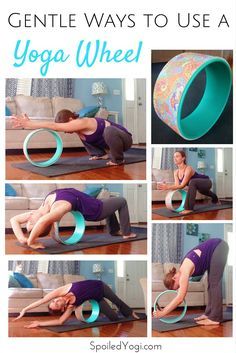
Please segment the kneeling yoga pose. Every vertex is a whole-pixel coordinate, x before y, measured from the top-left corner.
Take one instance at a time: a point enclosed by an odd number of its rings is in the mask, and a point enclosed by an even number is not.
[[[115,304],[121,314],[125,317],[133,316],[136,319],[140,319],[131,308],[125,303],[103,282],[99,280],[83,280],[85,281],[74,282],[58,288],[47,294],[41,299],[29,305],[23,309],[15,320],[17,320],[23,317],[27,311],[36,308],[45,303],[49,303],[48,308],[50,313],[54,315],[62,315],[57,319],[42,321],[34,321],[26,328],[32,328],[44,326],[63,325],[66,320],[68,320],[75,309],[77,313],[76,316],[78,319],[79,312],[78,307],[81,307],[84,302],[92,299],[97,301],[99,303],[100,313],[104,314],[109,320],[114,321],[120,320],[117,312],[111,308],[105,298]]]
[[[182,303],[187,293],[189,280],[192,277],[203,275],[207,270],[208,276],[208,303],[206,307],[204,315],[196,318],[196,322],[200,325],[219,325],[223,318],[222,295],[222,279],[224,270],[227,260],[228,252],[229,248],[227,243],[223,240],[218,238],[212,238],[200,244],[188,252],[182,261],[178,271],[175,267],[167,273],[164,279],[164,283],[167,288],[173,290],[178,290],[177,296],[162,310],[158,310],[154,311],[154,317],[161,318],[169,314]]]
[[[121,197],[113,197],[106,199],[97,199],[86,194],[74,188],[65,188],[52,191],[46,196],[42,204],[38,209],[12,217],[10,221],[14,233],[20,243],[25,244],[35,249],[40,248],[44,248],[43,244],[37,241],[38,238],[49,234],[54,223],[55,222],[59,222],[64,215],[71,211],[79,211],[87,221],[98,221],[106,219],[108,233],[114,236],[123,236],[124,239],[135,238],[136,234],[132,233],[131,230],[128,206],[125,198]],[[21,227],[25,223],[28,235],[28,237],[24,234]],[[120,225],[118,221],[115,212],[119,211]]]
[[[124,151],[128,150],[132,145],[132,135],[128,131],[128,130],[121,125],[101,118],[79,118],[79,116],[68,110],[62,110],[56,115],[55,122],[39,122],[31,121],[27,115],[23,114],[20,116],[12,116],[13,123],[13,127],[22,127],[26,129],[37,129],[44,128],[56,131],[68,133],[75,133],[78,135],[91,158],[89,159],[108,159],[110,156],[110,161],[106,163],[109,165],[118,165],[124,163]],[[109,151],[109,155],[108,157],[107,151]]]
[[[179,213],[185,215],[193,212],[194,208],[196,195],[197,191],[202,194],[211,197],[213,203],[218,203],[218,196],[211,191],[212,183],[210,179],[207,175],[200,174],[195,171],[192,167],[186,164],[186,156],[184,151],[178,151],[174,153],[174,162],[178,168],[174,173],[174,177],[175,183],[171,185],[168,185],[164,183],[157,183],[157,189],[162,190],[173,190],[184,189],[187,185],[188,187],[186,198],[184,206],[184,210]]]

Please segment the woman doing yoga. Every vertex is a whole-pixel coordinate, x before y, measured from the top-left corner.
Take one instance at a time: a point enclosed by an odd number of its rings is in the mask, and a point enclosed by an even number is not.
[[[154,312],[154,316],[158,318],[162,318],[170,313],[182,303],[187,293],[190,276],[193,277],[203,275],[207,270],[208,276],[208,303],[205,310],[205,313],[194,320],[200,325],[217,325],[221,323],[223,318],[222,297],[222,279],[224,270],[227,260],[228,252],[229,248],[227,243],[223,240],[218,238],[212,238],[200,244],[188,252],[182,261],[178,271],[175,267],[167,273],[164,279],[164,283],[167,288],[173,290],[178,290],[177,296],[162,310],[158,310]]]
[[[123,236],[124,239],[135,238],[136,234],[132,233],[131,230],[128,206],[125,198],[121,197],[113,197],[106,199],[97,199],[86,194],[74,188],[64,188],[62,189],[57,189],[49,193],[45,198],[41,206],[36,210],[17,215],[11,218],[10,222],[14,233],[19,242],[23,244],[26,244],[33,249],[44,248],[43,244],[37,241],[39,237],[45,236],[49,234],[54,222],[59,222],[64,215],[71,211],[78,211],[84,216],[85,220],[92,221],[98,221],[106,219],[107,229],[110,234],[114,236]],[[28,237],[23,233],[21,226],[25,224],[26,226]],[[118,210],[120,225],[118,221],[115,212]]]
[[[124,163],[124,151],[128,150],[132,145],[132,135],[128,131],[128,130],[121,125],[98,117],[92,118],[79,118],[79,116],[69,110],[60,110],[57,114],[54,122],[45,122],[41,121],[37,122],[33,121],[25,114],[18,116],[12,116],[13,128],[22,127],[26,129],[35,129],[44,128],[67,133],[76,133],[81,140],[89,155],[91,160],[104,159],[110,158],[106,165],[119,165]]]
[[[164,183],[157,183],[157,189],[162,190],[175,190],[182,189],[188,186],[187,194],[185,203],[184,207],[184,211],[180,212],[180,214],[186,215],[193,212],[194,208],[196,195],[197,191],[202,194],[211,197],[213,203],[218,203],[218,196],[211,191],[212,183],[210,179],[207,175],[200,174],[195,171],[191,166],[186,164],[186,155],[184,151],[178,151],[174,153],[174,162],[178,169],[174,171],[174,184],[168,185]]]
[[[117,312],[111,308],[105,298],[115,304],[121,314],[125,317],[133,316],[136,319],[140,319],[131,308],[125,303],[112,291],[110,287],[100,280],[85,280],[83,281],[71,283],[58,288],[47,294],[42,298],[22,309],[19,316],[14,320],[18,320],[24,316],[26,312],[38,307],[43,304],[49,303],[48,308],[50,313],[54,315],[62,315],[57,319],[42,321],[34,321],[29,325],[25,327],[32,328],[44,326],[63,325],[65,321],[69,319],[74,310],[76,309],[76,317],[81,319],[82,304],[86,301],[93,299],[99,303],[100,313],[104,314],[109,320],[114,321],[120,320]]]

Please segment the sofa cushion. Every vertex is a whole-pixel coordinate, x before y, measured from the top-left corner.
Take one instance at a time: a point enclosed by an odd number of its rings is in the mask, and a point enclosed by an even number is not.
[[[82,102],[78,99],[70,98],[58,97],[54,97],[51,99],[52,103],[53,116],[55,117],[56,115],[60,110],[67,109],[73,112],[76,112],[80,110],[83,106]]]
[[[17,95],[16,97],[15,95],[15,100],[17,108],[17,114],[25,113],[29,115],[31,118],[31,116],[36,117],[52,117],[53,113],[51,99],[47,97],[36,97],[21,95]]]
[[[5,209],[8,210],[27,210],[29,205],[29,202],[27,197],[20,197],[16,196],[14,197],[6,196],[5,199]]]
[[[36,183],[38,184],[22,184],[22,196],[24,196],[30,198],[44,198],[47,194],[56,189],[56,184],[42,184]]]
[[[14,277],[19,283],[22,288],[32,288],[34,287],[32,282],[31,282],[29,278],[27,278],[24,274],[17,272],[13,272],[13,275]]]
[[[166,290],[166,286],[165,288],[163,281],[157,280],[153,280],[152,283],[152,291],[155,292],[162,292]]]
[[[38,287],[38,283],[36,275],[31,274],[29,275],[25,275],[32,283],[35,288],[37,288]]]
[[[17,194],[15,189],[14,188],[11,184],[6,183],[5,186],[5,196],[10,196],[15,197]]]
[[[38,288],[9,288],[8,292],[9,294],[9,298],[16,298],[14,299],[23,298],[42,298],[43,294],[43,293],[42,289]]]
[[[89,106],[85,107],[81,109],[77,112],[75,113],[79,116],[77,117],[94,117],[97,112],[98,112],[99,108],[98,106]]]
[[[64,281],[64,283],[67,284],[75,282],[78,282],[84,280],[85,278],[84,276],[78,275],[65,274],[63,275]]]
[[[41,206],[44,199],[45,198],[30,198],[29,201],[29,208],[30,210],[34,210],[40,207]]]
[[[51,274],[41,273],[37,273],[38,284],[39,288],[48,289],[55,289],[59,287],[64,285],[64,283],[63,276],[59,274]]]
[[[152,266],[152,276],[153,280],[162,280],[164,276],[163,264],[159,263],[153,263]]]
[[[8,280],[8,287],[11,288],[21,288],[21,286],[19,282],[14,278],[13,274],[10,274]]]
[[[170,183],[174,182],[174,171],[170,169],[167,170],[163,169],[159,169],[153,168],[152,171],[152,176],[154,181],[159,182],[163,182]]]
[[[12,115],[17,113],[17,110],[16,103],[14,99],[15,98],[8,97],[6,97],[6,101],[5,99],[6,105],[11,112]]]
[[[106,108],[102,108],[102,106],[95,115],[95,117],[99,117],[103,119],[108,119],[109,115],[109,113],[107,109]]]
[[[204,291],[204,282],[191,282],[190,280],[188,288],[188,292],[200,292]]]

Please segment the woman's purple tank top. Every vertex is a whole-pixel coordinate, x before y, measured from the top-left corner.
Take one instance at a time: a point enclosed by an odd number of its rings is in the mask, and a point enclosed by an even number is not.
[[[101,118],[95,118],[97,122],[97,128],[95,132],[93,134],[89,135],[84,135],[85,139],[86,142],[92,145],[99,146],[97,147],[103,148],[107,148],[108,150],[108,147],[104,139],[103,134],[106,126],[105,123],[106,120],[105,120]],[[130,135],[131,135],[126,128],[119,124],[117,124],[111,121],[109,121],[110,125],[116,127],[121,130],[125,132]]]
[[[193,179],[209,179],[209,176],[203,174],[197,173],[195,170],[195,172],[192,177],[191,177],[189,181]],[[179,178],[178,174],[177,174],[179,182],[179,184],[181,184],[183,180],[185,175],[184,174],[182,178]]]
[[[193,272],[192,277],[202,275],[207,271],[210,269],[210,264],[212,255],[215,249],[222,241],[222,239],[216,238],[212,238],[200,244],[188,252],[182,261],[183,262],[186,258],[190,259],[193,263],[195,267],[194,274]],[[201,252],[201,256],[198,256],[196,252],[193,250],[200,250]]]
[[[62,189],[57,189],[49,193],[47,196],[51,194],[56,194],[56,197],[54,202],[61,200],[63,200],[69,202],[72,206],[72,210],[81,212],[86,220],[91,221],[96,221],[100,216],[103,208],[103,204],[101,200],[97,199],[86,194],[76,189],[72,188],[64,188]]]
[[[84,302],[88,300],[93,299],[99,302],[103,297],[104,293],[103,288],[103,282],[98,280],[83,280],[85,281],[74,282],[68,292],[69,293],[73,293],[76,299],[75,303],[72,305],[79,306]]]

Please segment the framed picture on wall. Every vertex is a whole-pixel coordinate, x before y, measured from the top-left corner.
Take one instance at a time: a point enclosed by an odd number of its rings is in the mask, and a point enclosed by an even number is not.
[[[203,159],[205,159],[206,153],[206,151],[204,150],[199,149],[198,152],[198,158]]]
[[[209,239],[210,238],[210,234],[206,233],[203,233],[199,234],[199,243],[201,243]]]
[[[186,227],[186,234],[192,236],[198,236],[198,224],[188,223]]]

